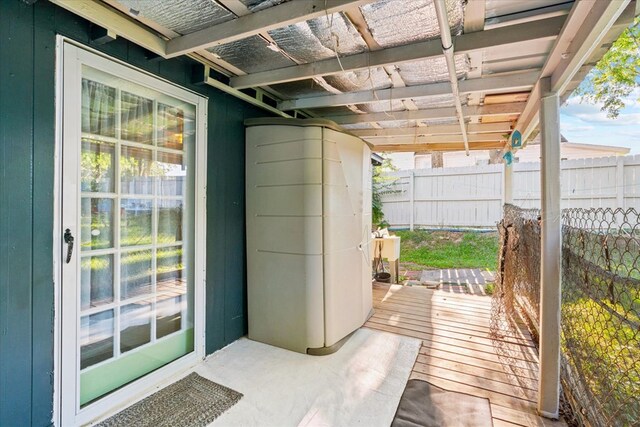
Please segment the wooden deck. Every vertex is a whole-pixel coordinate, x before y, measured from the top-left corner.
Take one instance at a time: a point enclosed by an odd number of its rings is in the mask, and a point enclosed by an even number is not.
[[[364,326],[370,328],[421,339],[422,346],[410,377],[425,380],[444,389],[486,398],[490,400],[494,426],[561,426],[565,424],[536,416],[537,375],[537,352],[523,324],[518,331],[495,342],[490,335],[491,297],[464,294],[375,283],[373,290],[375,313]]]

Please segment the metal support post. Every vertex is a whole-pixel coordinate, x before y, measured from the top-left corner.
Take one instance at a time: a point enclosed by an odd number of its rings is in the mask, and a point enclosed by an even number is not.
[[[504,191],[503,196],[503,204],[513,204],[513,165],[508,165],[504,162],[503,177],[504,177],[503,184]]]
[[[551,83],[550,78],[540,80],[541,100],[540,118],[541,132],[541,263],[540,328],[540,371],[538,405],[538,412],[543,416],[556,419],[559,415],[560,357],[561,279],[561,244],[560,171],[560,132],[559,97],[557,93],[550,92]]]

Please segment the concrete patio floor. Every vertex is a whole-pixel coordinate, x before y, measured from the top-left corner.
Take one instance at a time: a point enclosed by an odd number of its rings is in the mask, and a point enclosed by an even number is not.
[[[350,426],[385,427],[390,425],[421,345],[418,339],[362,328],[354,333],[338,352],[327,356],[310,356],[278,348],[243,338],[215,353],[198,366],[194,371],[204,377],[242,393],[244,397],[210,425],[215,426]]]

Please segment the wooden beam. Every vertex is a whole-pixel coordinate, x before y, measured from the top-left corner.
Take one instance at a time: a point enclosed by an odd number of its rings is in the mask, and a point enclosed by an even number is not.
[[[458,125],[435,125],[431,126],[406,128],[365,129],[348,129],[349,132],[360,137],[369,139],[372,138],[381,138],[397,136],[419,136],[442,135],[455,135],[460,134],[460,129]],[[495,133],[507,134],[511,132],[511,122],[505,122],[503,123],[481,124],[467,124],[467,132],[470,134]]]
[[[464,9],[464,33],[470,33],[484,30],[485,22],[485,8],[486,0],[468,0]]]
[[[484,124],[488,124],[502,122],[510,122],[514,123],[519,119],[519,114],[506,114],[502,115],[498,115],[486,116],[480,118],[480,123]]]
[[[403,144],[381,145],[373,145],[372,151],[376,152],[421,152],[444,151],[460,151],[464,150],[464,145],[461,143],[436,143],[432,144]],[[483,150],[498,149],[504,147],[504,141],[496,141],[492,142],[488,142],[470,143],[469,147],[470,151],[479,150]]]
[[[219,24],[171,40],[167,43],[166,56],[169,58],[243,39],[263,32],[319,17],[341,11],[349,7],[359,6],[368,3],[374,0],[309,0],[289,2],[275,6]]]
[[[339,64],[335,58],[311,63],[272,70],[232,78],[230,83],[233,87],[240,88],[253,87],[306,79],[318,76],[337,74],[347,71],[352,71],[442,56],[442,49],[440,40],[436,39],[387,49],[342,57]],[[542,39],[554,39],[560,31],[565,20],[566,16],[560,16],[547,19],[457,36],[453,38],[457,54],[462,54],[485,49],[517,49],[518,43]]]
[[[632,23],[634,10],[633,5],[628,6],[630,0],[604,1],[577,0],[574,4],[560,33],[543,67],[540,78],[552,77],[552,89],[564,89],[571,79],[579,70],[590,53],[599,47],[603,38],[621,14],[625,12],[625,8],[630,9],[627,18]],[[536,83],[527,104],[516,125],[515,129],[519,130],[525,140],[531,135],[539,121],[538,113],[540,106],[540,85]]]
[[[345,9],[344,13],[351,22],[356,28],[360,34],[363,38],[369,49],[369,51],[377,51],[383,49],[381,45],[377,42],[373,36],[359,7],[350,7],[352,8]]]
[[[345,9],[343,12],[355,27],[367,45],[369,51],[377,51],[383,49],[381,45],[375,40],[359,7],[352,7],[354,8]],[[406,84],[397,71],[389,72],[389,68],[393,68],[395,71],[395,67],[385,67],[384,69],[387,73],[394,87],[404,87]],[[412,103],[405,104],[405,108],[415,110],[419,108]],[[344,104],[353,110],[358,108],[354,105]],[[376,128],[382,128],[378,123],[372,123],[372,126]]]
[[[166,51],[166,41],[154,33],[142,27],[132,19],[95,0],[50,0],[55,4],[128,40],[158,55],[164,56]]]
[[[214,70],[226,76],[237,75],[245,75],[246,73],[233,65],[223,60],[218,56],[205,50],[201,50],[187,55],[197,61],[209,66]],[[134,17],[129,16],[129,8],[116,0],[102,0],[102,2],[110,6],[114,9],[142,24],[148,28],[156,32],[158,35],[166,40],[180,36],[180,34],[161,25],[139,14]],[[158,55],[159,59],[164,56]]]
[[[604,7],[601,2],[597,2],[597,7],[595,4],[570,42],[567,52],[563,52],[562,59],[551,75],[551,90],[555,93],[562,94],[566,85],[585,62],[590,55],[600,44],[607,32],[624,10],[631,0],[618,0],[612,2]],[[582,3],[586,0],[580,0]]]
[[[243,16],[251,14],[251,12],[244,3],[241,2],[241,0],[215,0],[220,4],[231,12],[237,16]]]
[[[288,110],[308,108],[319,108],[352,104],[361,104],[400,99],[412,99],[423,97],[451,94],[451,84],[447,82],[435,83],[406,87],[395,87],[391,89],[371,90],[334,95],[305,98],[283,101],[278,104],[278,108],[282,110]],[[459,81],[460,93],[466,94],[482,92],[490,92],[515,91],[531,89],[539,77],[539,70],[534,70],[503,76],[499,75]]]
[[[50,0],[55,4],[104,28],[123,38],[131,41],[146,49],[153,54],[164,56],[165,48],[165,40],[152,31],[148,30],[135,20],[129,17],[121,11],[122,5],[114,9],[113,0],[105,0],[108,4],[92,0]],[[258,99],[249,96],[214,79],[210,79],[208,68],[210,67],[222,72],[211,57],[212,53],[204,51],[188,54],[201,65],[201,76],[200,80],[218,89],[259,107],[286,118],[291,116],[282,112]],[[160,30],[154,27],[155,31],[162,33],[168,29]],[[164,37],[168,37],[172,34],[163,34]],[[240,69],[234,72],[242,72]]]
[[[402,120],[421,120],[451,118],[456,118],[456,110],[452,107],[447,108],[442,108],[428,109],[413,111],[405,111],[374,113],[333,116],[327,116],[323,117],[340,124],[349,124],[373,122],[395,121]],[[486,106],[469,106],[463,107],[463,113],[465,117],[474,116],[484,116],[514,114],[521,113],[526,103],[512,103],[510,104],[498,104]]]
[[[513,25],[514,24],[526,21],[530,21],[532,18],[537,19],[568,14],[572,6],[571,1],[559,4],[536,8],[516,13],[511,13],[506,15],[487,18],[485,22],[485,28],[495,28],[499,26]]]
[[[98,45],[109,43],[115,40],[117,37],[116,33],[112,31],[102,27],[94,24],[91,28],[90,35],[92,43]]]
[[[508,93],[485,95],[483,104],[486,105],[499,104],[503,103],[516,102],[526,102],[530,96],[530,92],[522,92]]]
[[[372,137],[362,138],[373,144],[380,145],[413,144],[449,143],[464,143],[462,136],[463,135],[458,134],[454,135],[435,135],[421,136],[413,135],[381,137]],[[468,135],[468,142],[481,142],[506,141],[508,137],[508,134],[502,133],[489,133],[485,134],[474,134]]]

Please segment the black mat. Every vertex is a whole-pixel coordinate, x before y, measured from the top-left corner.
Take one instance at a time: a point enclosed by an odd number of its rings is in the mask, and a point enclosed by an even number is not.
[[[200,427],[204,427],[210,423],[240,400],[243,395],[235,391],[206,379],[195,373],[192,373],[186,377],[166,387],[100,423],[99,427]]]
[[[492,417],[489,400],[465,394],[446,391],[425,381],[413,379],[409,380],[401,398],[401,399],[391,427],[493,427]]]

